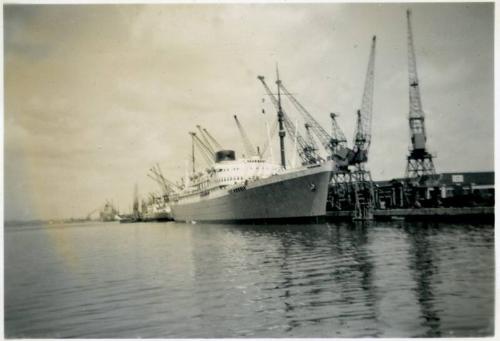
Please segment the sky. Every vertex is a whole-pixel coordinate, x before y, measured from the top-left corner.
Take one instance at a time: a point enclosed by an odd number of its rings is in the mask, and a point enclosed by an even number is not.
[[[147,175],[148,170],[158,162],[167,178],[175,180],[184,175],[191,148],[189,132],[198,124],[206,128],[225,147],[244,153],[242,140],[232,117],[237,114],[253,144],[263,146],[266,140],[266,123],[271,125],[276,115],[257,76],[264,75],[269,85],[274,86],[276,64],[284,84],[327,130],[331,130],[329,112],[339,113],[338,121],[348,140],[352,142],[356,110],[360,107],[371,39],[377,35],[372,137],[368,166],[375,181],[403,176],[409,147],[406,9],[411,8],[414,40],[429,149],[434,155],[437,172],[490,171],[494,169],[493,45],[494,7],[493,3],[347,4],[192,4],[132,5],[4,5],[4,219],[50,219],[84,216],[110,199],[122,211],[129,211],[136,182],[142,196],[160,189]],[[300,116],[284,103],[288,115],[301,126]],[[276,136],[273,141],[274,159],[278,154]],[[288,160],[294,161],[289,140]]]

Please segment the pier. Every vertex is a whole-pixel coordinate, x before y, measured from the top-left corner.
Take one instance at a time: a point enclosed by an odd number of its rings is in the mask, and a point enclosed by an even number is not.
[[[420,208],[407,208],[385,209],[377,209],[373,210],[373,219],[381,221],[384,220],[430,220],[434,221],[439,220],[469,220],[494,221],[494,207],[482,207],[442,207]],[[353,211],[329,211],[326,216],[328,220],[351,220],[353,215]]]
[[[437,174],[432,182],[416,184],[409,179],[402,178],[389,181],[373,181],[373,194],[367,192],[365,196],[370,196],[371,200],[361,200],[362,206],[355,205],[355,199],[359,194],[355,186],[344,186],[341,192],[335,183],[331,186],[329,194],[329,206],[327,210],[327,219],[376,220],[442,220],[475,219],[494,221],[494,199],[495,195],[494,182],[494,172],[457,172]]]

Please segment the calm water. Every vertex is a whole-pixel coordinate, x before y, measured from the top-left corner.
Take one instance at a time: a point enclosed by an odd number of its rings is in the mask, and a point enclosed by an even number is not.
[[[5,228],[5,332],[7,337],[50,337],[106,338],[163,337],[354,337],[473,336],[492,335],[494,331],[494,229],[492,225],[396,223],[373,223],[367,226],[348,224],[330,224],[291,226],[244,226],[204,224],[155,223],[141,224],[97,223],[65,225],[10,227]]]

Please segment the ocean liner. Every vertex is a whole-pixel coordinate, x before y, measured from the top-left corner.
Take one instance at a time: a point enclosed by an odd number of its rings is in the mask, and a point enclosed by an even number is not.
[[[261,153],[252,153],[253,157],[236,159],[234,151],[221,148],[210,150],[209,143],[204,144],[194,133],[190,133],[193,138],[193,172],[184,182],[183,189],[169,195],[169,204],[173,219],[177,221],[238,221],[313,220],[326,215],[327,198],[329,185],[335,166],[335,161],[320,159],[304,161],[301,167],[287,169],[285,159],[285,125],[292,134],[291,124],[281,107],[280,80],[277,72],[278,93],[273,102],[277,110],[277,122],[279,126],[279,136],[281,160],[280,165],[264,160]],[[213,159],[209,160],[210,166],[205,171],[196,173],[194,169],[194,148],[195,140],[207,150]],[[247,146],[248,140],[236,116],[234,117]],[[212,137],[207,133],[206,143]],[[263,77],[258,78],[264,83]]]
[[[318,164],[303,166],[289,171],[280,165],[273,164],[258,158],[242,159],[236,160],[234,151],[230,150],[217,151],[214,166],[207,171],[192,177],[192,182],[184,190],[170,198],[170,205],[173,219],[177,221],[265,221],[303,219],[314,219],[325,215],[327,198],[328,186],[333,168],[333,161],[328,161]]]

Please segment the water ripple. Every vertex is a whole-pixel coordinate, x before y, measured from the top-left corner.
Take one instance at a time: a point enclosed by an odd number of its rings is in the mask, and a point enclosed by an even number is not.
[[[493,334],[494,294],[494,228],[488,225],[413,224],[373,223],[367,226],[344,224],[289,226],[272,225],[258,226],[202,224],[190,225],[172,223],[158,224],[97,224],[73,226],[30,226],[19,230],[9,227],[5,232],[5,329],[7,337],[127,338],[140,337],[154,338],[283,337],[382,337],[485,336]]]

